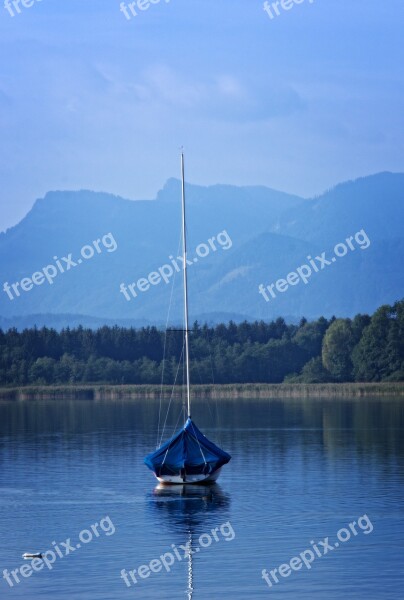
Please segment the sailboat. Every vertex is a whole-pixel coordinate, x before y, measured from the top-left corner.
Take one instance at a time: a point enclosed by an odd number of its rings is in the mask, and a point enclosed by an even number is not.
[[[213,443],[198,429],[191,416],[190,368],[189,361],[189,329],[188,306],[187,255],[186,220],[185,185],[184,155],[181,151],[182,208],[182,240],[183,266],[184,317],[185,373],[186,383],[187,417],[181,430],[144,459],[145,464],[154,474],[160,483],[167,484],[191,484],[210,483],[216,481],[220,474],[222,467],[231,460],[231,456]]]

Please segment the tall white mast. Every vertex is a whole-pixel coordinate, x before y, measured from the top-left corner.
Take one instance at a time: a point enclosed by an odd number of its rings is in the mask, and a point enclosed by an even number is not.
[[[189,333],[188,310],[188,293],[187,270],[187,253],[186,230],[186,218],[185,195],[184,155],[183,152],[181,152],[181,164],[182,186],[182,227],[183,249],[183,276],[184,298],[184,310],[185,332],[185,349],[186,371],[187,402],[187,407],[188,417],[191,417],[190,386],[189,359]]]

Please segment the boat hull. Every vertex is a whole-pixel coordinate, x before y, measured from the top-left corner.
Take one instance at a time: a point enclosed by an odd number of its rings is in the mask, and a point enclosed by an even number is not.
[[[211,483],[215,482],[218,478],[221,471],[221,467],[214,472],[208,475],[189,475],[184,479],[180,475],[176,476],[159,476],[155,475],[158,481],[163,484],[168,485],[173,485],[202,484]]]

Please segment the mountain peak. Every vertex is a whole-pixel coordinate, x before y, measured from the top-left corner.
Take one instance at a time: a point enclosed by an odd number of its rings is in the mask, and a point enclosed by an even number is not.
[[[163,188],[158,191],[156,199],[157,201],[170,202],[178,201],[181,191],[181,180],[174,178],[169,178],[164,185]]]

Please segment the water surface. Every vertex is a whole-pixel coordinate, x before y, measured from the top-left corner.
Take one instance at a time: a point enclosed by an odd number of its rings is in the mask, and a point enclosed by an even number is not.
[[[20,558],[24,552],[54,550],[54,541],[62,553],[51,566],[9,585],[5,579],[0,579],[0,598],[95,600],[137,598],[250,599],[272,597],[291,599],[401,600],[403,596],[404,504],[404,403],[395,399],[323,400],[248,400],[213,402],[195,401],[192,415],[200,428],[234,457],[215,486],[207,488],[157,489],[153,476],[142,464],[143,456],[156,447],[159,405],[154,401],[93,402],[89,401],[0,402],[0,573],[14,570],[27,563]],[[269,586],[262,577],[262,570],[272,571],[308,549],[328,537],[330,544],[340,546],[286,576]],[[171,567],[127,583],[120,576],[170,552],[174,557],[176,548],[179,553]],[[338,542],[337,532],[367,514],[346,542]],[[179,414],[179,407],[169,414],[166,433],[172,434]],[[180,548],[190,542],[194,554],[189,559]],[[103,520],[96,536],[90,526]],[[67,538],[75,549],[65,556]],[[75,548],[84,529],[84,540],[93,539]]]

